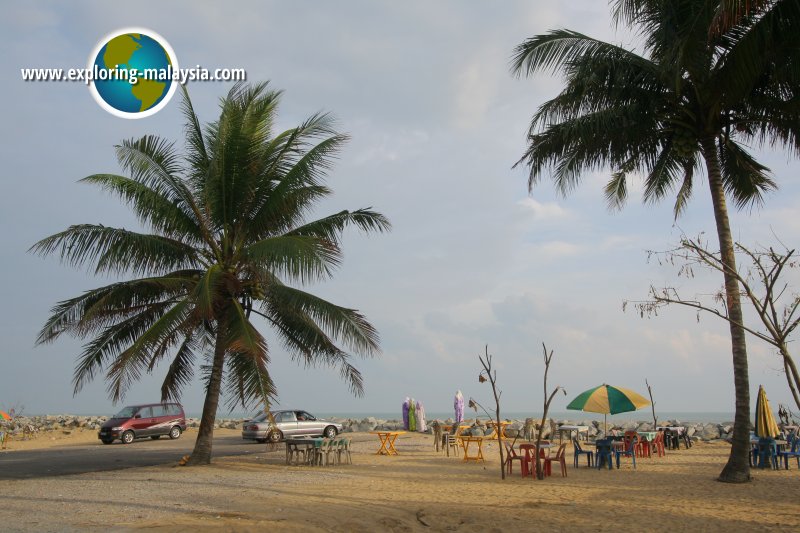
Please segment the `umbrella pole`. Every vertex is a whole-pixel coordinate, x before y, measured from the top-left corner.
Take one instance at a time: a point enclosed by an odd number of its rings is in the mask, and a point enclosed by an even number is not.
[[[608,437],[607,422],[607,414],[604,413],[604,425],[605,431],[604,429],[604,434],[606,438]]]

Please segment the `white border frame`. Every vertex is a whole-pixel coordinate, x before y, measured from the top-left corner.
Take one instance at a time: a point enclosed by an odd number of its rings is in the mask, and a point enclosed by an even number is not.
[[[166,39],[155,31],[141,27],[125,27],[106,34],[92,49],[87,68],[93,72],[96,58],[100,51],[107,42],[118,36],[131,33],[146,35],[159,43],[168,55],[174,72],[179,69],[177,58],[173,49]],[[149,117],[161,110],[168,104],[177,89],[180,81],[172,80],[167,93],[160,102],[153,107],[144,111],[133,113],[121,111],[113,107],[104,100],[95,86],[95,79],[88,86],[95,101],[107,112],[118,117],[128,119],[137,119]]]

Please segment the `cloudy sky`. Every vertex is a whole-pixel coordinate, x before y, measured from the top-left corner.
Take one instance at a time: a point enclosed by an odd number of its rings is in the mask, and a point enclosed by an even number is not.
[[[95,172],[118,172],[112,145],[151,132],[180,142],[182,125],[176,98],[156,115],[140,120],[118,119],[100,108],[82,83],[22,83],[21,67],[83,68],[95,44],[107,33],[128,25],[149,28],[168,39],[182,66],[246,68],[250,81],[270,80],[273,87],[284,90],[279,127],[288,129],[319,109],[332,112],[352,138],[328,180],[336,194],[317,213],[371,206],[389,217],[395,229],[386,235],[346,234],[345,260],[333,281],[308,288],[337,303],[362,310],[381,332],[383,355],[357,363],[365,378],[366,396],[355,399],[333,368],[305,368],[290,360],[274,342],[271,368],[283,405],[318,412],[362,413],[396,411],[406,395],[425,401],[427,411],[449,411],[456,389],[488,406],[492,391],[476,381],[485,344],[493,355],[505,411],[539,412],[542,404],[542,342],[555,351],[549,383],[563,385],[569,394],[556,399],[552,408],[561,412],[573,395],[605,381],[645,392],[645,378],[653,385],[659,411],[734,411],[733,377],[727,325],[675,308],[648,320],[622,308],[622,301],[643,299],[650,285],[678,284],[687,291],[712,292],[721,283],[717,276],[700,276],[691,283],[676,278],[676,269],[647,262],[646,250],[664,250],[675,244],[681,234],[715,233],[705,179],[676,226],[669,203],[644,206],[636,188],[623,212],[607,212],[601,191],[609,172],[585,174],[582,186],[566,199],[555,193],[547,177],[529,196],[524,170],[511,168],[525,148],[526,127],[535,108],[558,91],[560,79],[546,74],[522,81],[508,74],[511,50],[526,38],[561,26],[632,47],[636,39],[613,29],[606,4],[593,0],[559,3],[524,0],[500,2],[346,1],[236,3],[235,9],[218,3],[138,2],[135,9],[103,2],[6,4],[0,26],[4,39],[0,73],[4,118],[0,132],[4,193],[0,198],[3,282],[0,286],[0,409],[23,405],[26,413],[106,413],[114,410],[101,379],[72,396],[71,378],[80,342],[65,338],[52,345],[34,347],[34,340],[53,303],[109,281],[26,252],[34,242],[77,222],[136,227],[135,219],[117,200],[76,181]],[[782,187],[762,207],[732,214],[733,234],[744,243],[775,244],[775,233],[789,246],[797,246],[800,235],[798,164],[780,151],[758,150]],[[751,389],[764,383],[773,404],[790,402],[778,357],[763,342],[749,338]],[[198,112],[206,122],[217,118],[217,99],[230,89],[226,83],[195,83],[188,86]],[[123,403],[158,401],[163,366],[131,390]],[[196,383],[181,398],[188,412],[200,412],[203,392]]]

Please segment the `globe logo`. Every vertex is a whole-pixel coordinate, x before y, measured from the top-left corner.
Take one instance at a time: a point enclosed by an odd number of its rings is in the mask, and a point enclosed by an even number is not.
[[[151,30],[140,28],[125,28],[111,33],[103,38],[95,47],[90,56],[88,67],[93,78],[89,86],[94,98],[101,107],[115,116],[131,119],[143,118],[155,114],[167,104],[176,90],[178,82],[173,80],[173,74],[178,71],[177,61],[173,50],[164,38]]]

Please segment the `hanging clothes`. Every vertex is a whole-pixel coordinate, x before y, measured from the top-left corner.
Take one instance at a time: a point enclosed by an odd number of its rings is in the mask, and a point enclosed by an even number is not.
[[[458,390],[454,399],[455,422],[457,426],[459,424],[463,421],[464,409],[464,399],[462,394],[460,390]]]
[[[424,407],[422,402],[418,401],[416,405],[417,428],[419,432],[426,432],[427,428],[426,424]]]

